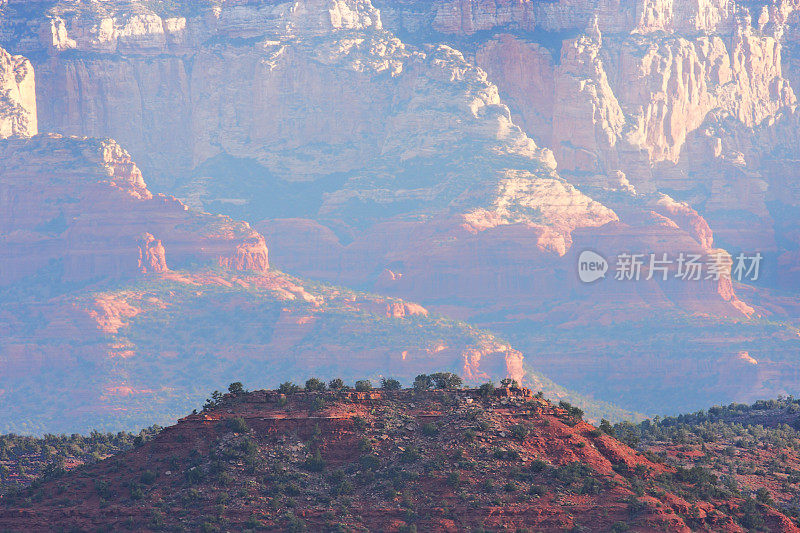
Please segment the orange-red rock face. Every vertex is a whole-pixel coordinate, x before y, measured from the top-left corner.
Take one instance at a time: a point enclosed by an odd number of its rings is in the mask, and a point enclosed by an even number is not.
[[[179,267],[194,262],[216,264],[235,270],[267,271],[268,252],[263,238],[245,224],[222,217],[193,212],[173,197],[152,194],[146,188],[140,172],[127,153],[113,141],[101,141],[42,135],[28,139],[12,139],[0,141],[0,235],[5,251],[0,256],[0,284],[6,285],[31,275],[55,261],[61,266],[56,279],[65,282],[124,276],[142,272],[165,272],[168,266]]]
[[[185,512],[158,515],[159,527],[202,528],[229,489],[218,481],[220,471],[241,486],[242,500],[225,508],[225,521],[231,529],[246,529],[256,521],[265,529],[287,529],[286,511],[274,503],[283,481],[276,481],[275,469],[292,482],[294,522],[313,532],[335,527],[402,530],[410,525],[431,533],[466,531],[478,527],[556,531],[588,526],[595,530],[620,529],[614,524],[629,524],[632,531],[688,531],[690,526],[703,530],[738,531],[740,497],[707,500],[692,484],[673,474],[674,469],[641,454],[559,406],[534,397],[531,390],[498,389],[489,397],[475,389],[454,391],[337,391],[284,393],[263,390],[223,397],[220,403],[183,418],[146,443],[56,479],[46,479],[23,494],[41,494],[31,502],[13,498],[0,508],[0,526],[36,531],[55,523],[73,528],[147,528],[157,510],[168,506]],[[363,480],[391,478],[394,469],[409,475],[402,481],[405,501],[415,507],[413,518],[401,505],[396,491],[380,490]],[[758,507],[770,531],[797,532],[796,526],[773,506]],[[649,494],[636,497],[639,483],[657,488]],[[535,487],[535,498],[520,494],[529,484]],[[138,487],[142,494],[129,498],[129,486]],[[309,465],[314,453],[323,471]],[[347,503],[347,513],[338,514],[340,501]]]

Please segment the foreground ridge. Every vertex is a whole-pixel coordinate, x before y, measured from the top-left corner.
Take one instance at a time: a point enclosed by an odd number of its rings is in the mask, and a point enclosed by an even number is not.
[[[581,411],[563,402],[557,406],[521,387],[438,390],[369,390],[368,382],[359,382],[358,389],[311,390],[284,384],[281,391],[263,391],[216,394],[201,412],[193,413],[136,448],[66,474],[57,475],[3,501],[0,511],[0,530],[29,531],[48,530],[54,522],[65,528],[94,529],[241,531],[264,529],[298,531],[376,530],[397,531],[451,531],[529,528],[537,530],[719,530],[740,531],[753,514],[772,531],[797,531],[791,521],[768,504],[744,502],[721,491],[710,498],[699,498],[692,485],[672,468],[649,459],[583,420]]]

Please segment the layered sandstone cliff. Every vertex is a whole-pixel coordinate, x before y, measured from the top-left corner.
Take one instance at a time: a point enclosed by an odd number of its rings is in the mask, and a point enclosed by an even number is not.
[[[794,3],[783,0],[759,6],[733,2],[561,1],[556,2],[451,0],[355,0],[283,2],[179,2],[171,10],[132,0],[109,2],[102,7],[55,2],[24,10],[25,3],[13,0],[0,10],[0,43],[35,55],[39,79],[40,121],[46,131],[115,138],[133,154],[160,188],[175,186],[175,172],[192,178],[179,190],[203,204],[237,202],[262,218],[258,200],[270,194],[269,180],[314,182],[337,203],[416,206],[438,197],[440,207],[467,186],[477,165],[482,175],[498,169],[533,170],[556,163],[562,176],[576,184],[652,193],[659,190],[673,193],[719,224],[726,243],[742,249],[758,240],[773,241],[774,217],[764,214],[769,197],[786,198],[784,181],[758,168],[757,182],[743,183],[736,171],[720,172],[718,151],[698,150],[693,137],[712,112],[734,116],[751,137],[756,126],[789,111],[797,99],[790,84],[797,19]],[[256,179],[233,197],[230,186],[204,163],[224,156],[257,161]],[[745,210],[759,219],[758,229],[739,239],[725,229],[725,215],[744,194]],[[441,41],[457,44],[466,54],[434,44]],[[397,34],[423,46],[408,46]]]
[[[146,187],[140,171],[127,153],[115,141],[69,138],[53,135],[41,135],[28,139],[9,139],[0,141],[0,233],[4,252],[0,256],[0,284],[7,285],[48,267],[55,281],[77,281],[128,275],[138,272],[158,272],[199,262],[223,265],[232,269],[264,271],[268,268],[268,252],[263,238],[246,224],[223,217],[189,211],[181,202],[169,196],[152,194]]]
[[[415,0],[377,1],[387,28],[396,29],[413,40],[455,39],[474,52],[474,61],[486,71],[512,112],[512,118],[542,146],[553,149],[562,175],[574,183],[615,188],[634,186],[638,192],[667,191],[689,202],[709,219],[726,245],[739,249],[777,250],[776,241],[793,240],[784,231],[786,214],[797,204],[787,181],[762,163],[757,153],[772,151],[770,144],[759,139],[762,125],[792,111],[796,103],[798,13],[794,2],[778,1],[768,3],[609,1],[594,3],[566,1],[550,2],[491,2],[456,0],[422,2]],[[737,138],[728,141],[723,138],[710,146],[698,140],[698,134],[721,113],[737,122]],[[729,216],[734,210],[750,221],[744,224]],[[784,167],[791,166],[792,157],[778,156]],[[776,208],[766,207],[776,197]],[[721,150],[719,144],[735,144]]]

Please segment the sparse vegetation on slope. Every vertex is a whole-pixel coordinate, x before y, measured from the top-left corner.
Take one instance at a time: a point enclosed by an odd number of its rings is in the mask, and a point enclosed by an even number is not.
[[[772,527],[791,523],[773,508],[766,497],[751,502],[732,493],[696,491],[696,485],[719,485],[702,472],[675,469],[637,453],[611,436],[581,420],[581,412],[568,404],[554,405],[528,389],[507,387],[384,389],[351,388],[338,381],[322,388],[320,380],[308,379],[305,387],[288,384],[280,390],[247,392],[234,383],[227,394],[217,393],[201,412],[190,415],[140,447],[38,484],[24,493],[5,499],[0,510],[0,528],[35,530],[56,520],[66,528],[94,529],[169,530],[177,528],[209,531],[275,529],[293,531],[373,530],[377,527],[398,531],[490,530],[528,528],[545,531],[590,529],[647,531],[684,528],[734,530],[747,521]]]
[[[740,523],[747,528],[763,527],[762,522],[753,517],[753,510],[768,505],[774,505],[800,525],[800,510],[797,504],[800,498],[800,401],[792,397],[758,401],[750,405],[736,403],[673,417],[657,418],[637,424],[625,423],[603,425],[606,432],[646,453],[650,457],[676,467],[678,475],[693,482],[700,493],[718,493],[726,498],[737,497],[746,499],[748,513]]]
[[[136,433],[121,432],[117,433],[107,433],[93,432],[87,436],[77,434],[67,435],[46,435],[42,437],[23,436],[14,434],[0,435],[0,495],[7,493],[33,483],[46,480],[81,465],[93,463],[141,444],[151,439],[161,431],[160,426],[153,426]]]

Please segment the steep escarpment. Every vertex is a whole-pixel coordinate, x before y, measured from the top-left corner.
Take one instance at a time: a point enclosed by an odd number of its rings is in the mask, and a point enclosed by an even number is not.
[[[466,530],[476,528],[532,528],[546,532],[590,525],[593,529],[626,528],[635,531],[702,529],[739,531],[754,517],[774,531],[797,531],[791,520],[769,505],[746,506],[744,501],[719,484],[708,487],[678,471],[640,455],[621,442],[581,420],[581,414],[568,404],[554,405],[526,389],[354,391],[349,389],[299,391],[287,385],[284,390],[229,394],[210,400],[201,413],[190,415],[141,446],[43,483],[0,504],[0,526],[34,532],[55,522],[83,529],[100,527],[163,528],[176,524],[192,528],[261,528],[321,530],[335,528],[416,528],[432,531]],[[227,485],[239,486],[237,497],[229,497]],[[21,507],[28,496],[34,501]]]
[[[512,118],[542,146],[553,149],[561,174],[577,184],[619,188],[632,184],[640,192],[664,191],[690,203],[707,217],[727,246],[746,250],[759,243],[765,250],[777,248],[776,242],[786,239],[784,220],[794,204],[790,186],[759,160],[758,151],[772,151],[768,141],[754,151],[746,150],[758,137],[763,122],[772,122],[796,106],[797,13],[792,2],[749,3],[623,2],[482,2],[444,0],[433,2],[402,1],[379,2],[386,25],[415,42],[436,40],[459,43],[486,72],[512,110]],[[718,115],[731,116],[739,129],[732,150],[699,143],[696,133],[714,126]],[[779,155],[784,165],[791,165],[791,157]],[[714,142],[726,143],[724,137],[715,136]]]
[[[21,56],[13,56],[0,47],[0,139],[12,136],[28,136],[37,134],[37,121],[35,83],[33,68],[29,60]]]
[[[267,171],[287,181],[317,180],[327,174],[368,170],[370,179],[381,179],[380,167],[425,156],[436,146],[443,160],[468,141],[485,151],[538,157],[538,150],[511,123],[499,102],[494,88],[458,54],[447,48],[411,49],[383,28],[379,13],[368,0],[327,1],[305,0],[295,6],[289,2],[238,3],[228,1],[213,9],[202,4],[186,11],[186,17],[161,16],[140,2],[115,2],[101,9],[80,3],[81,9],[58,2],[49,7],[46,17],[32,18],[14,1],[2,11],[7,21],[1,42],[14,41],[19,51],[37,55],[45,53],[51,57],[38,63],[42,129],[64,133],[115,138],[124,145],[159,183],[177,170],[186,173],[220,153],[255,160]],[[454,138],[452,128],[457,119],[469,139]]]
[[[791,207],[786,183],[741,150],[699,149],[695,133],[719,112],[733,117],[752,140],[759,125],[789,111],[797,103],[791,81],[797,16],[790,1],[761,4],[661,2],[489,2],[454,0],[345,1],[174,3],[170,6],[129,0],[103,4],[51,2],[26,10],[23,2],[10,1],[1,11],[0,41],[34,57],[39,76],[40,121],[47,131],[115,138],[132,152],[160,188],[168,188],[209,209],[243,212],[251,222],[274,215],[338,217],[355,213],[359,221],[397,212],[442,210],[479,180],[510,170],[547,174],[553,163],[572,184],[646,193],[663,191],[689,203],[719,229],[722,243],[739,251],[763,241],[774,251],[785,238],[782,206]],[[252,179],[232,180],[219,169],[238,164]],[[729,212],[744,212],[756,222],[738,227]],[[273,199],[275,190],[302,201],[282,202]],[[748,170],[744,176],[735,166],[739,152]],[[774,196],[779,207],[766,207]],[[285,188],[286,181],[305,184]]]
[[[246,224],[223,217],[194,212],[173,197],[151,193],[146,187],[140,171],[128,154],[115,141],[68,138],[55,135],[41,135],[28,139],[9,139],[0,141],[0,232],[5,252],[0,259],[2,275],[0,283],[6,286],[48,268],[54,282],[70,282],[94,280],[109,276],[119,277],[141,272],[159,272],[193,263],[212,263],[238,270],[265,271],[268,267],[267,249],[263,238]]]

